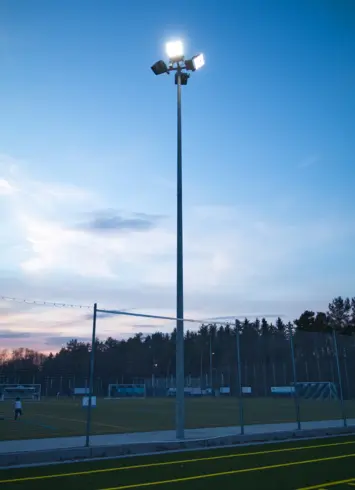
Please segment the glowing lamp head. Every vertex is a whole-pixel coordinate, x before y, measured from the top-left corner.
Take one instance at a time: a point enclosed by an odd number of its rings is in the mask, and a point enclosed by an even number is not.
[[[199,69],[204,66],[205,63],[204,56],[203,54],[199,54],[195,56],[190,60],[186,60],[185,63],[186,69],[191,71],[195,71]]]
[[[192,59],[195,70],[197,70],[204,66],[205,63],[204,56],[201,52],[201,54],[194,56]]]
[[[180,41],[171,41],[173,42],[168,42],[166,45],[166,52],[168,57],[170,61],[175,62],[182,61],[184,57],[184,52],[183,43]]]

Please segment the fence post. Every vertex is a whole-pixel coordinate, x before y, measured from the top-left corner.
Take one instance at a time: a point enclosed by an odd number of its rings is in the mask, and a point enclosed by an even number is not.
[[[243,401],[242,378],[241,367],[240,344],[240,340],[239,323],[237,319],[235,322],[236,336],[237,358],[238,378],[237,376],[238,381],[238,385],[239,401],[239,411],[240,425],[241,435],[245,434],[244,433],[244,412]]]
[[[89,369],[89,397],[87,411],[87,415],[86,438],[86,447],[90,446],[91,421],[92,398],[93,394],[94,374],[95,349],[96,343],[96,327],[97,307],[97,303],[94,304],[93,315],[92,337],[91,350]]]
[[[299,405],[299,401],[297,391],[297,376],[295,359],[294,346],[293,338],[292,325],[291,323],[288,323],[290,340],[291,354],[292,365],[294,390],[293,394],[295,403],[296,416],[297,426],[298,430],[301,430],[300,409]]]
[[[350,390],[348,369],[347,360],[347,353],[345,349],[344,352],[344,360],[345,358],[344,365],[345,369],[346,385],[347,390],[346,391],[346,398],[349,399],[351,398],[351,394]]]
[[[340,367],[338,351],[337,340],[335,329],[333,327],[333,341],[336,357],[336,361],[338,378],[340,397],[342,414],[344,427],[347,427],[347,422],[344,404],[343,393],[342,384],[342,380]]]

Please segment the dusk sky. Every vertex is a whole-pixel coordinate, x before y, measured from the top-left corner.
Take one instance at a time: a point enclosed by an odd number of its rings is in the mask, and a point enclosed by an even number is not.
[[[164,42],[181,38],[188,56],[203,52],[207,64],[183,88],[183,133],[185,317],[200,319],[244,315],[284,315],[286,320],[296,318],[304,309],[323,310],[334,296],[355,296],[355,120],[355,3],[343,0],[182,0],[178,2],[167,0],[1,0],[0,5],[0,210],[1,221],[0,292],[2,296],[88,305],[98,302],[99,306],[162,315],[175,315],[176,211],[176,89],[172,76],[154,76],[149,66],[165,56]],[[33,306],[10,301],[0,302],[0,348],[17,346],[55,350],[72,337],[90,339],[90,310]],[[98,321],[98,337],[126,337],[134,333],[173,328],[173,323],[111,316]]]

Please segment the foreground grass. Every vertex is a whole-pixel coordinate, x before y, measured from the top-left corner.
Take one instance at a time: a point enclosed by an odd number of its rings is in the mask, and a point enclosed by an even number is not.
[[[0,485],[3,490],[28,489],[45,490],[58,490],[64,487],[80,490],[120,489],[152,487],[167,488],[176,488],[180,490],[204,489],[211,490],[220,486],[226,489],[269,489],[280,490],[303,489],[313,485],[321,485],[318,489],[327,488],[327,483],[338,480],[355,479],[355,437],[343,437],[291,443],[273,444],[214,450],[178,453],[92,462],[48,466],[39,468],[27,468],[0,471]],[[337,488],[352,488],[346,484]]]
[[[86,411],[80,406],[80,400],[62,399],[44,399],[40,402],[24,402],[24,416],[19,423],[12,420],[12,406],[11,402],[5,402],[0,405],[0,412],[5,416],[6,420],[0,422],[0,440],[22,439],[81,435],[85,434],[86,420]],[[175,400],[167,398],[149,398],[145,399],[107,400],[99,399],[97,408],[93,409],[92,426],[92,434],[101,434],[165,430],[174,429],[175,419]],[[186,399],[186,428],[197,428],[239,425],[239,410],[238,399],[233,397],[226,398]],[[257,424],[291,422],[295,422],[295,408],[293,399],[269,398],[245,398],[243,402],[244,406],[245,424]],[[301,404],[301,417],[303,421],[311,420],[340,419],[341,415],[339,402],[334,400],[317,401],[303,400]],[[349,417],[355,416],[355,401],[350,401],[346,403],[347,412]]]

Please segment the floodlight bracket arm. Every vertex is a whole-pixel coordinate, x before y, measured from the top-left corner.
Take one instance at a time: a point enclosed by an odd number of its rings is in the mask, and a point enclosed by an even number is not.
[[[167,74],[168,73],[170,73],[172,71],[176,71],[183,72],[185,70],[186,72],[193,71],[188,69],[185,64],[183,65],[177,64],[179,65],[175,66],[172,64],[170,64],[168,68]]]

